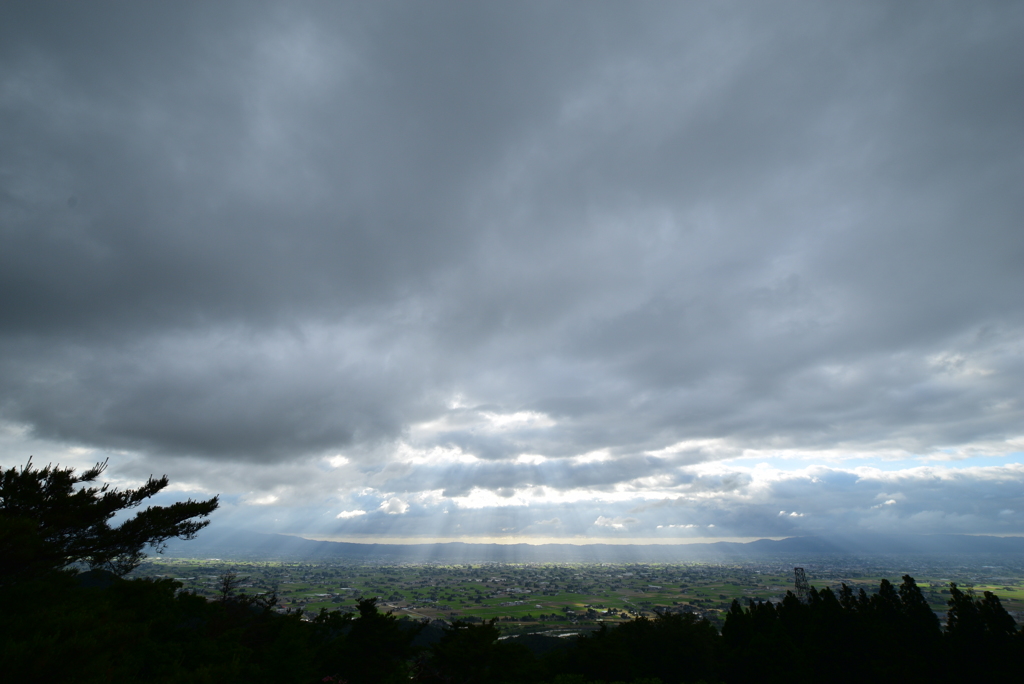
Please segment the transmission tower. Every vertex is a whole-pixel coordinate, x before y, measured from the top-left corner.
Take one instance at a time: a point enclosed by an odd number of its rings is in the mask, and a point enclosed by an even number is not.
[[[809,586],[804,569],[801,567],[794,567],[796,597],[802,602],[806,602],[809,594]]]

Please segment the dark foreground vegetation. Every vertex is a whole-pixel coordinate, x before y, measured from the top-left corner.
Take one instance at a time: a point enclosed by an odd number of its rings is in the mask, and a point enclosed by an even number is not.
[[[811,589],[802,601],[789,592],[781,603],[734,601],[721,630],[695,613],[664,612],[570,639],[535,634],[503,639],[494,621],[441,626],[404,620],[379,610],[375,599],[359,600],[356,613],[322,611],[311,620],[299,611],[277,613],[275,594],[237,594],[237,579],[227,574],[214,601],[183,590],[177,581],[120,578],[139,563],[142,544],[194,533],[217,500],[167,508],[151,507],[114,529],[107,524],[116,511],[136,505],[167,482],[153,479],[144,489],[118,493],[95,487],[74,489],[99,475],[95,469],[76,477],[67,469],[4,471],[0,480],[0,653],[4,682],[56,682],[363,683],[416,682],[463,684],[488,682],[574,684],[605,682],[946,682],[1015,680],[1024,654],[1024,636],[992,592],[977,596],[952,584],[944,626],[909,575],[898,588],[883,579],[876,593]]]
[[[811,591],[806,603],[789,594],[782,603],[733,604],[721,633],[709,622],[692,614],[666,614],[634,620],[575,639],[532,635],[501,640],[495,623],[468,624],[456,622],[443,629],[379,613],[373,599],[360,601],[358,614],[322,611],[313,621],[272,611],[273,596],[232,596],[230,586],[217,601],[178,591],[173,580],[121,580],[106,572],[90,572],[75,576],[62,573],[4,588],[0,654],[9,682],[140,682],[281,683],[348,682],[352,684],[387,682],[546,682],[569,684],[592,682],[839,682],[994,681],[1019,675],[1024,639],[993,594],[975,598],[951,585],[950,608],[944,630],[908,575],[899,589],[884,581],[876,595]]]

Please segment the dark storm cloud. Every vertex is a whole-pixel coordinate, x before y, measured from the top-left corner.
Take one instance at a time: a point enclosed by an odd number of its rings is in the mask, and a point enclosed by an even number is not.
[[[716,487],[679,468],[738,456],[745,449],[895,448],[917,453],[1018,436],[1024,325],[1023,158],[1024,9],[1006,4],[867,3],[838,7],[791,3],[687,5],[243,3],[7,3],[0,18],[0,419],[38,439],[158,457],[178,456],[183,473],[204,459],[280,464],[343,451],[390,491],[505,492],[531,484],[601,490],[660,476],[668,486]],[[393,456],[400,443],[414,449],[452,449],[482,460],[415,466]],[[699,439],[727,440],[724,452],[672,445]],[[546,422],[508,428],[499,417],[540,414]],[[629,514],[593,509],[594,519],[624,520]],[[565,459],[593,452],[608,460],[585,464]],[[541,464],[515,461],[523,453],[549,457]]]
[[[348,349],[340,350],[322,340],[284,335],[256,341],[250,332],[232,330],[195,337],[170,334],[166,339],[101,349],[71,345],[51,346],[45,359],[34,358],[33,352],[6,355],[0,366],[13,393],[11,414],[47,435],[71,441],[80,440],[125,449],[154,449],[165,453],[222,455],[246,458],[278,458],[350,444],[354,440],[375,440],[399,432],[403,420],[416,413],[415,400],[408,400],[400,416],[391,405],[394,393],[418,382],[412,370],[397,376],[377,360],[360,356],[359,349],[367,343],[356,335],[346,336]],[[24,344],[7,348],[19,350]]]

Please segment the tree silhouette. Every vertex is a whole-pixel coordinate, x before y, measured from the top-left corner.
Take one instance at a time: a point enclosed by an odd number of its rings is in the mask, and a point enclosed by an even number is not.
[[[913,577],[909,575],[902,575],[903,582],[900,586],[898,592],[903,608],[903,612],[912,629],[926,634],[930,637],[939,635],[939,619],[932,610]]]
[[[967,642],[980,641],[983,637],[1008,638],[1016,632],[1016,623],[1003,607],[999,598],[991,592],[985,591],[982,599],[977,598],[971,589],[966,592],[959,589],[955,583],[950,583],[949,609],[947,613],[947,632],[951,637]]]
[[[123,575],[135,568],[145,556],[144,548],[151,544],[159,553],[167,540],[175,537],[190,539],[209,522],[196,519],[206,517],[218,507],[218,496],[202,502],[190,500],[166,506],[150,506],[113,528],[109,522],[117,513],[136,507],[168,486],[167,477],[151,478],[138,489],[112,490],[109,485],[76,487],[95,482],[107,467],[106,461],[76,475],[74,469],[50,465],[36,470],[30,460],[25,466],[0,471],[0,584],[6,584],[64,569],[79,563]]]
[[[905,575],[898,589],[888,580],[881,580],[878,592],[870,596],[862,589],[856,593],[844,583],[837,593],[829,587],[809,589],[806,602],[802,602],[790,591],[778,606],[768,602],[752,602],[746,610],[735,600],[726,616],[722,638],[728,653],[725,680],[733,682],[759,681],[765,682],[817,681],[842,682],[883,681],[945,681],[950,669],[943,661],[942,636],[937,619],[912,576]],[[998,616],[997,598],[985,604],[993,617],[990,622],[1001,627],[1003,634],[1011,633],[1012,625]],[[959,610],[970,620],[980,623],[981,602],[972,602]],[[960,597],[954,586],[954,597]]]

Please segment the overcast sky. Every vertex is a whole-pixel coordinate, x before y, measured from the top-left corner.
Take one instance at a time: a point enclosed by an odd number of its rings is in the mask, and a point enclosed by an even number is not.
[[[1024,534],[1024,4],[1001,2],[573,2],[256,3],[4,2],[0,23],[0,465],[55,462],[80,468],[110,457],[109,480],[123,487],[166,472],[173,486],[160,500],[222,494],[218,524],[347,540],[481,539],[661,541],[886,531]]]

